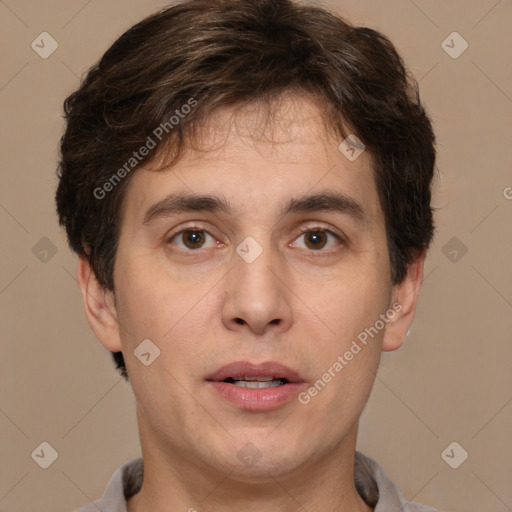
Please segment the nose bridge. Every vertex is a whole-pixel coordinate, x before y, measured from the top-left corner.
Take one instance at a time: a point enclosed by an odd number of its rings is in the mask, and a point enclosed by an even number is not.
[[[282,329],[289,323],[291,312],[287,298],[286,289],[278,276],[280,267],[279,258],[269,236],[260,235],[257,241],[256,237],[248,237],[242,241],[236,249],[235,260],[235,268],[230,273],[226,300],[223,313],[224,321],[232,325],[246,325],[256,332],[260,333],[264,332],[269,324],[280,325]]]
[[[236,250],[238,259],[235,279],[237,284],[241,288],[237,292],[245,290],[246,293],[253,295],[253,298],[262,301],[268,301],[276,291],[278,287],[275,274],[271,271],[272,267],[277,265],[277,259],[269,236],[259,235],[258,240],[251,236],[245,238],[238,246]]]

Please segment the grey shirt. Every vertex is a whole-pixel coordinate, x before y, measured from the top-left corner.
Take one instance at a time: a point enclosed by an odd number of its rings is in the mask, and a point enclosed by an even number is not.
[[[374,512],[437,512],[436,509],[416,503],[409,502],[405,499],[396,485],[391,482],[380,465],[360,452],[356,451],[354,473],[356,489],[365,502],[370,506],[374,508]],[[77,512],[121,512],[127,512],[126,502],[131,497],[139,492],[142,486],[143,478],[143,458],[138,458],[127,462],[117,469],[108,483],[102,498],[81,508]]]

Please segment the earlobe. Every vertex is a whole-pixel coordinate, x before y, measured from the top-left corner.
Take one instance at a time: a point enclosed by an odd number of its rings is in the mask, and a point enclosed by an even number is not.
[[[77,271],[77,280],[83,297],[86,315],[90,326],[97,338],[104,347],[113,352],[121,351],[119,327],[117,319],[117,314],[113,298],[113,293],[100,284],[92,268],[88,259],[84,256],[80,256]]]
[[[406,276],[403,281],[395,285],[393,292],[393,298],[391,302],[393,309],[399,310],[386,326],[382,348],[383,351],[392,351],[401,347],[413,322],[420,289],[423,278],[423,271],[426,251],[422,251],[408,267]]]

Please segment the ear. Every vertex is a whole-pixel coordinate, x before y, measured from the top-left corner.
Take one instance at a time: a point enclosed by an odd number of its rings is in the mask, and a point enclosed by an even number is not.
[[[401,347],[414,318],[419,293],[423,278],[424,263],[427,251],[423,250],[416,256],[414,261],[408,265],[407,273],[403,281],[395,285],[393,289],[390,310],[396,311],[394,317],[389,316],[390,319],[386,326],[384,336],[382,348],[383,351],[392,351]]]
[[[77,280],[83,297],[86,315],[90,326],[97,338],[105,348],[112,352],[121,351],[120,335],[116,309],[114,303],[114,297],[112,292],[99,283],[88,259],[81,255],[79,259],[77,273]]]

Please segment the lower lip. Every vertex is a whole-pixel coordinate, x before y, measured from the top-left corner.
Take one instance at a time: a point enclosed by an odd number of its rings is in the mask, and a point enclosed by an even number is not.
[[[289,383],[275,387],[258,389],[246,388],[240,387],[230,383],[214,381],[207,381],[219,394],[237,407],[243,409],[257,411],[266,411],[275,409],[284,404],[297,395],[302,390],[307,387],[307,383]]]

